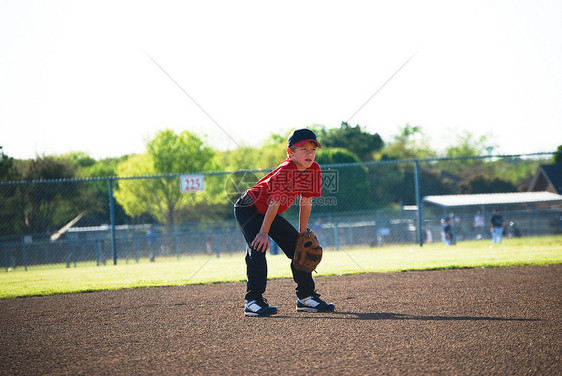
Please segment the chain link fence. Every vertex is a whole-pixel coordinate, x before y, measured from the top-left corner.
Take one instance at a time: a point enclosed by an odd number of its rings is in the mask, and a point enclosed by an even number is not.
[[[220,256],[244,252],[245,244],[232,215],[233,203],[241,194],[269,171],[265,170],[166,175],[9,182],[0,182],[0,264],[5,271],[50,266],[71,267],[136,262],[156,262],[170,258],[180,259],[200,254]],[[309,226],[315,231],[325,248],[338,250],[356,247],[377,247],[394,244],[423,244],[442,241],[444,218],[452,217],[457,241],[480,241],[490,238],[489,224],[492,208],[499,207],[506,221],[505,236],[532,236],[562,233],[562,196],[546,191],[547,196],[523,196],[539,165],[547,162],[535,154],[527,158],[523,155],[468,158],[456,158],[352,163],[322,166],[322,197],[315,199]],[[282,215],[298,225],[298,204]],[[427,199],[432,197],[465,198],[447,205]],[[500,179],[506,170],[521,175],[515,183]],[[274,243],[270,252],[281,252]],[[466,194],[477,191],[478,195]]]

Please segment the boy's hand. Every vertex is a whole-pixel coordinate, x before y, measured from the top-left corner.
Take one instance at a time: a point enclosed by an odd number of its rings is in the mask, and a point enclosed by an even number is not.
[[[264,252],[269,248],[270,244],[269,238],[267,234],[261,232],[256,235],[256,236],[253,242],[252,243],[252,247],[258,251],[260,252]]]

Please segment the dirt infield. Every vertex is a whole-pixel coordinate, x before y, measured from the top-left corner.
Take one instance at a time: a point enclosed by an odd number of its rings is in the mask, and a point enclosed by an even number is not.
[[[208,375],[241,374],[295,375],[300,374],[358,375],[438,374],[451,375],[562,375],[562,265],[535,267],[472,269],[356,275],[316,278],[318,290],[325,299],[336,304],[336,312],[330,314],[296,313],[295,308],[294,284],[290,279],[269,281],[267,299],[279,308],[279,314],[268,318],[243,318],[243,283],[233,283],[111,291],[5,300],[0,301],[0,375]]]

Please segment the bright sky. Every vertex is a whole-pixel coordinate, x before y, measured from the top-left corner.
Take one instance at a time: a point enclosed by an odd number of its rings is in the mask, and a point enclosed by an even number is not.
[[[145,141],[162,129],[189,130],[204,138],[213,148],[232,149],[240,145],[257,145],[273,132],[282,132],[316,123],[338,128],[342,120],[361,125],[389,141],[406,123],[422,127],[437,151],[455,143],[455,133],[467,130],[476,136],[491,135],[498,146],[494,153],[553,152],[562,142],[562,0],[392,1],[134,1],[56,1],[0,0],[0,144],[8,155],[19,159],[82,150],[97,159],[144,151]],[[413,58],[373,97],[374,93],[414,54]]]

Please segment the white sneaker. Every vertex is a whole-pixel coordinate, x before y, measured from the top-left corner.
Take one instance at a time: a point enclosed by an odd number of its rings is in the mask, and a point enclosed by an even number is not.
[[[245,316],[254,317],[264,317],[272,315],[277,313],[277,307],[269,305],[266,300],[262,298],[263,299],[258,299],[245,302],[245,308],[244,312]]]
[[[296,310],[300,312],[333,312],[335,309],[335,305],[327,303],[321,299],[320,300],[320,295],[315,293],[315,294],[306,298],[301,299],[297,299],[296,306]]]

